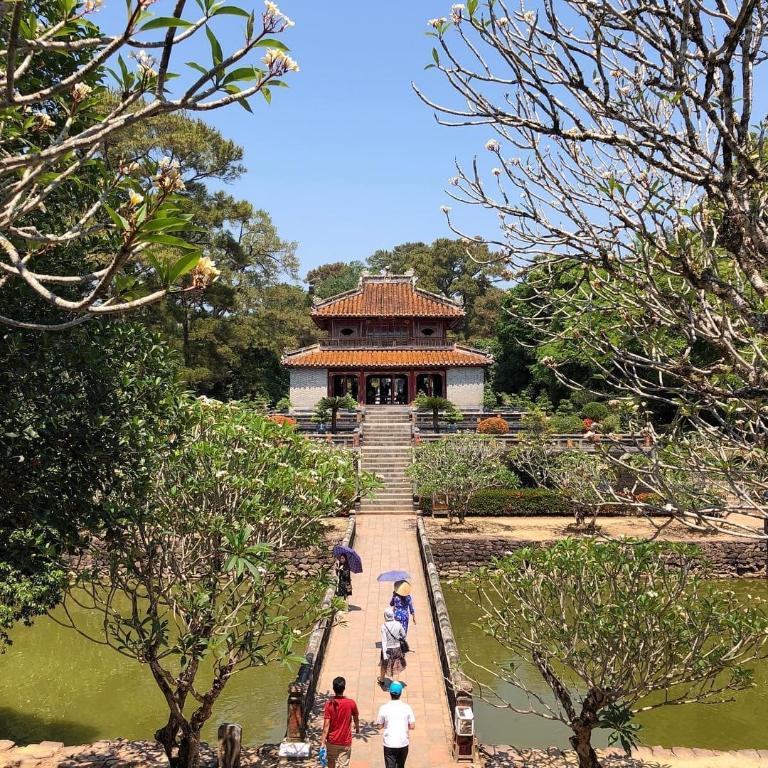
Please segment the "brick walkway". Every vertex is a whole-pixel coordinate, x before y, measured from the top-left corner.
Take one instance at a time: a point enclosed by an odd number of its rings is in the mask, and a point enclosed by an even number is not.
[[[388,607],[392,592],[392,583],[378,583],[375,578],[384,570],[401,569],[408,571],[412,578],[412,591],[417,623],[410,623],[408,639],[412,652],[407,655],[408,666],[400,678],[407,684],[402,698],[413,707],[417,728],[412,732],[408,764],[414,768],[441,768],[454,765],[450,753],[452,733],[442,675],[418,548],[413,515],[358,515],[355,548],[362,558],[365,573],[353,576],[353,594],[350,600],[350,610],[332,630],[317,690],[320,705],[332,691],[331,682],[336,675],[343,675],[347,681],[347,694],[357,701],[361,717],[361,733],[353,743],[351,768],[368,768],[383,766],[382,738],[379,732],[372,728],[379,706],[390,699],[376,684],[380,651],[378,646],[384,608]],[[311,728],[314,739],[322,724],[317,714]]]

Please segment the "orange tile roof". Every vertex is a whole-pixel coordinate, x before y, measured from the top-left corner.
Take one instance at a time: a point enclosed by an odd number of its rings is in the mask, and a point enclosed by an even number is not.
[[[464,310],[454,301],[419,289],[414,286],[414,279],[407,276],[363,276],[360,287],[319,303],[312,310],[312,317],[435,317],[460,318],[464,316]]]
[[[491,356],[477,350],[456,346],[443,349],[329,349],[316,345],[300,350],[287,353],[282,360],[282,364],[287,367],[340,368],[365,368],[370,369],[452,367],[475,366],[486,366],[492,362]]]

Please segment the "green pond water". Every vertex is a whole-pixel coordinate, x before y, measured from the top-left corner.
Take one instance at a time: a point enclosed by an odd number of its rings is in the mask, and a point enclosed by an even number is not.
[[[640,735],[641,742],[650,745],[693,747],[724,750],[737,749],[768,749],[768,730],[765,718],[768,711],[768,661],[755,666],[755,688],[736,693],[736,701],[722,704],[695,704],[662,708],[638,717],[637,721],[643,726]],[[535,715],[519,715],[475,699],[476,732],[480,741],[489,744],[514,744],[521,747],[568,746],[568,729],[563,725],[545,720]],[[475,626],[479,613],[477,606],[468,602],[448,585],[444,584],[444,590],[457,643],[462,654],[492,669],[496,662],[511,660],[510,653]],[[504,699],[523,709],[527,706],[527,698],[518,688],[494,680],[493,676],[467,664],[468,671],[479,681],[494,688]],[[768,599],[768,582],[728,580],[717,583],[747,597],[747,593]],[[535,668],[522,666],[519,673],[528,688],[552,701],[545,683]],[[607,731],[595,731],[593,742],[602,747],[607,743]]]
[[[152,740],[153,734],[167,720],[167,708],[148,668],[108,647],[96,644],[43,616],[31,627],[19,627],[13,631],[13,644],[0,658],[0,739],[11,739],[21,744],[46,740],[60,741],[72,745],[113,738]],[[239,673],[232,677],[214,708],[213,716],[202,732],[204,741],[215,742],[219,722],[232,721],[242,724],[244,741],[249,744],[280,741],[285,733],[287,697],[287,686],[296,673],[296,667],[276,664]]]

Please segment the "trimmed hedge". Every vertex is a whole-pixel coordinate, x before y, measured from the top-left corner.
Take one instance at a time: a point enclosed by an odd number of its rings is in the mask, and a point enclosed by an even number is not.
[[[469,516],[573,516],[575,513],[573,505],[558,492],[542,488],[531,488],[515,489],[497,488],[481,491],[474,495],[470,501]],[[421,498],[421,509],[427,513],[432,513],[431,498]]]
[[[471,498],[469,514],[475,516],[539,516],[546,515],[569,516],[574,515],[574,508],[571,502],[555,491],[544,488],[531,488],[515,489],[497,488],[480,491]]]

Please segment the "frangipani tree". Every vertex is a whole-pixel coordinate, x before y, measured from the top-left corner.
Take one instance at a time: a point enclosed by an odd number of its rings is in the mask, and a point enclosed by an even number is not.
[[[105,155],[105,144],[115,133],[151,118],[180,111],[205,113],[237,103],[250,111],[249,98],[260,92],[269,102],[272,89],[285,84],[281,77],[299,69],[284,43],[276,38],[294,23],[269,1],[261,14],[218,0],[203,0],[192,10],[186,0],[156,4],[151,0],[129,0],[121,28],[106,34],[89,19],[101,0],[48,0],[41,2],[22,1],[3,4],[0,13],[0,55],[5,65],[0,77],[0,110],[3,119],[0,140],[0,286],[21,280],[35,298],[46,302],[64,315],[62,320],[28,320],[0,314],[0,322],[16,327],[64,329],[94,316],[112,315],[143,307],[164,297],[186,273],[192,274],[183,290],[201,290],[217,277],[217,268],[186,242],[183,234],[193,228],[189,216],[181,214],[173,199],[183,183],[178,168],[170,161],[113,164]],[[242,20],[241,40],[226,52],[214,31],[221,19]],[[76,268],[59,254],[75,246],[84,256]],[[198,54],[193,61],[179,60],[191,47],[209,49],[209,60]]]
[[[86,552],[82,569],[77,569],[63,607],[71,627],[145,666],[159,688],[168,707],[168,722],[155,733],[174,767],[193,768],[199,763],[200,735],[230,677],[243,670],[292,657],[295,638],[305,634],[316,618],[321,582],[300,586],[288,578],[289,551],[323,543],[322,518],[343,510],[357,492],[357,469],[351,453],[314,443],[239,404],[198,401],[189,406],[187,427],[163,455],[144,504],[122,510],[113,527]],[[69,611],[72,603],[104,616],[93,635],[94,621],[78,623],[83,611]],[[364,493],[370,481],[364,474],[360,482]]]
[[[506,449],[500,441],[479,434],[462,434],[422,443],[414,449],[414,462],[407,468],[407,474],[414,482],[416,493],[421,496],[442,497],[447,501],[449,520],[456,516],[459,524],[463,524],[473,495],[483,489],[497,487],[516,488],[519,484],[519,478],[507,468],[505,457]]]
[[[500,250],[510,278],[526,282],[529,289],[515,315],[534,328],[540,340],[578,349],[603,383],[643,404],[659,404],[675,414],[670,429],[657,439],[667,448],[664,462],[651,452],[638,472],[638,486],[652,487],[683,521],[761,537],[768,489],[768,386],[766,301],[768,297],[768,153],[765,117],[755,95],[766,90],[768,19],[764,2],[700,0],[673,5],[632,0],[537,0],[512,7],[506,0],[470,0],[429,23],[435,40],[431,65],[445,77],[459,98],[439,105],[422,96],[446,124],[483,126],[486,159],[459,166],[449,194],[458,201],[495,211],[502,229],[491,244]],[[691,510],[670,492],[664,474],[677,471],[710,478],[732,502],[714,511]],[[565,383],[576,386],[556,358],[544,359]],[[445,209],[454,232],[462,229]],[[757,518],[747,523],[733,511]]]
[[[594,729],[609,728],[627,750],[635,743],[638,726],[631,719],[638,713],[669,705],[729,701],[733,692],[752,686],[750,662],[765,658],[768,635],[768,615],[763,604],[741,604],[733,592],[706,582],[706,569],[695,546],[671,544],[565,539],[550,547],[524,548],[471,575],[457,586],[464,596],[482,611],[477,626],[516,656],[513,662],[484,670],[526,692],[530,704],[526,709],[501,699],[494,689],[481,686],[480,693],[492,703],[522,714],[532,714],[563,723],[573,732],[570,741],[577,754],[580,768],[599,768],[600,762],[590,742]],[[521,660],[532,664],[543,678],[551,696],[532,690],[518,670]]]

